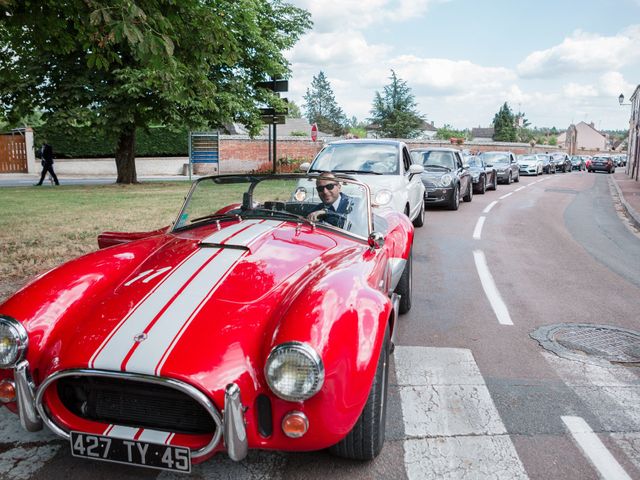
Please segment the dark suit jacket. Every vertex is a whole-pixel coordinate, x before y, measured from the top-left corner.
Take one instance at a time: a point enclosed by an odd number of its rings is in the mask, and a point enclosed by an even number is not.
[[[336,210],[333,210],[333,204],[328,206],[323,203],[320,204],[314,208],[313,212],[326,209],[329,213],[323,221],[332,225],[342,228],[345,226],[346,214],[350,213],[353,203],[352,198],[342,193],[340,195],[340,201]]]

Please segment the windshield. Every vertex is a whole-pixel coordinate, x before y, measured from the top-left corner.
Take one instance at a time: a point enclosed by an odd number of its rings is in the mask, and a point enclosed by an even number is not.
[[[370,194],[367,186],[354,180],[337,177],[319,180],[317,176],[310,177],[301,175],[249,176],[228,176],[206,177],[195,182],[175,224],[173,230],[177,231],[213,222],[234,221],[257,218],[262,219],[268,218],[303,224],[316,225],[332,229],[338,229],[365,238],[370,234]]]
[[[480,167],[480,169],[483,165],[481,160],[475,156],[471,156],[473,157],[468,157],[466,160],[467,164],[471,167]]]
[[[534,155],[522,155],[524,156],[519,156],[519,160],[522,161],[537,161],[537,157]]]
[[[481,156],[484,161],[489,164],[502,163],[509,163],[509,156],[503,153],[498,152],[496,153],[482,153]]]
[[[433,167],[445,167],[451,170],[455,169],[455,160],[453,152],[432,150],[430,151],[419,151],[415,152],[414,159],[417,162],[421,164],[426,168]]]
[[[340,171],[356,173],[393,174],[399,174],[398,146],[393,144],[363,143],[345,143],[343,144],[330,144],[319,153],[310,168],[310,172],[335,171]]]

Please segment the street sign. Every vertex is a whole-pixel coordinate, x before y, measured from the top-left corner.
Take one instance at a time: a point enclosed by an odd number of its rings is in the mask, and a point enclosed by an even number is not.
[[[288,80],[274,80],[256,83],[255,86],[257,88],[261,88],[274,91],[273,92],[288,92]]]
[[[311,138],[313,142],[316,142],[317,140],[318,132],[318,128],[316,123],[313,123],[311,127]]]

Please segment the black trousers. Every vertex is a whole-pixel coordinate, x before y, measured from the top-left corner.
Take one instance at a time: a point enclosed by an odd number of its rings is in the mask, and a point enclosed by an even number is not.
[[[51,163],[45,162],[43,165],[43,169],[38,185],[42,185],[43,182],[48,171],[50,173],[56,185],[60,185],[57,177],[53,169],[53,164]]]

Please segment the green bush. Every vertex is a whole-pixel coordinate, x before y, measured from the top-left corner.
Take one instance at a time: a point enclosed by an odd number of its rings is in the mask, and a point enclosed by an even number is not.
[[[45,139],[53,147],[56,158],[91,158],[114,157],[117,140],[97,134],[93,129],[85,127],[78,127],[65,130],[48,127],[44,125],[35,131],[35,143],[36,147],[40,146]],[[136,157],[175,156],[188,156],[188,130],[177,131],[164,127],[153,127],[146,131],[139,128],[136,133]]]

